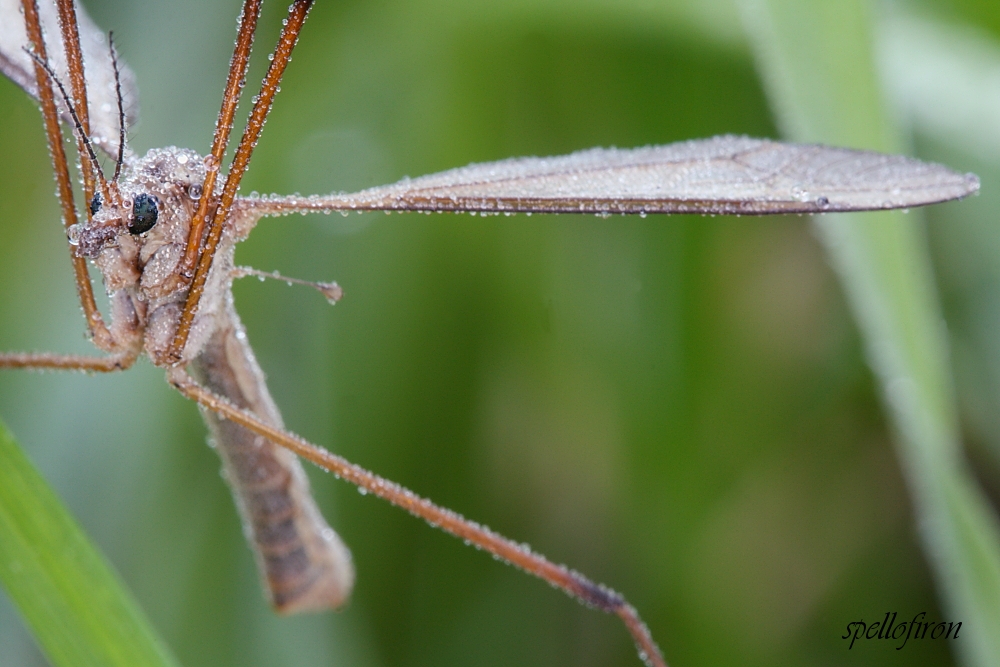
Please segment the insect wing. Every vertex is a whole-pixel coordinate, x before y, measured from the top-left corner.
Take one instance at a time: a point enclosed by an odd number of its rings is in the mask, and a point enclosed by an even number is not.
[[[112,156],[117,152],[119,132],[119,119],[112,61],[106,35],[101,32],[78,4],[76,10],[89,99],[90,126],[93,143]],[[37,100],[38,96],[33,62],[24,47],[28,46],[20,0],[0,0],[0,71]],[[50,64],[62,81],[68,82],[67,68],[57,11],[53,2],[44,1],[39,3],[39,13],[45,37]],[[138,95],[134,74],[118,58],[127,125],[136,123],[138,112]],[[72,122],[63,101],[56,97],[63,121]]]
[[[907,157],[816,145],[798,145],[739,136],[721,136],[709,139],[633,149],[592,149],[554,158],[521,158],[468,166],[347,195],[277,198],[243,202],[247,206],[269,214],[313,210],[399,210],[618,214],[623,213],[781,214],[891,209],[919,206],[963,197],[979,189],[978,177]]]

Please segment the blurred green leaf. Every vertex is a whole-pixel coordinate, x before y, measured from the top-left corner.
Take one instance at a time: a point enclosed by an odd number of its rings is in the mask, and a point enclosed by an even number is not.
[[[948,361],[949,357],[923,229],[919,216],[894,213],[819,217],[817,223],[866,341],[869,359],[878,376],[898,436],[899,452],[912,494],[922,537],[947,609],[968,628],[968,640],[955,644],[965,665],[1000,665],[1000,538],[996,517],[963,458]],[[883,109],[872,56],[872,19],[867,1],[849,0],[834,3],[784,0],[745,0],[742,5],[746,24],[768,92],[785,133],[792,139],[898,152],[901,144]]]
[[[176,664],[114,573],[17,446],[4,426],[0,423],[0,579],[53,665],[70,667],[103,666],[140,667],[168,667]]]

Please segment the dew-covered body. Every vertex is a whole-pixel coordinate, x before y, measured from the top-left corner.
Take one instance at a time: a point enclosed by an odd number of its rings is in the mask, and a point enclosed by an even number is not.
[[[178,324],[188,289],[178,272],[192,220],[202,195],[206,161],[192,150],[167,147],[127,161],[117,186],[118,197],[107,203],[98,198],[92,203],[90,219],[69,229],[69,238],[79,254],[93,261],[100,270],[112,304],[112,335],[123,341],[140,338],[142,351],[158,366],[169,366],[168,351]],[[310,494],[306,474],[294,454],[246,428],[202,410],[242,519],[246,538],[255,546],[254,553],[269,597],[275,608],[286,613],[339,607],[349,595],[354,580],[350,552],[324,520]],[[246,238],[259,218],[251,209],[229,216],[207,283],[206,292],[181,358],[201,384],[278,429],[283,427],[282,419],[266,385],[232,301],[234,244]],[[151,221],[136,227],[138,201]],[[217,207],[218,193],[212,193],[210,207]]]

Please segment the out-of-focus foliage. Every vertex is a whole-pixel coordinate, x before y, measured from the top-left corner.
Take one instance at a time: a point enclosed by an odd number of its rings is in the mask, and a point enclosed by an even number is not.
[[[334,308],[309,290],[247,280],[236,288],[237,305],[291,429],[616,587],[638,607],[675,665],[941,665],[955,659],[948,643],[861,642],[849,651],[842,637],[848,622],[880,620],[886,611],[956,621],[941,608],[872,374],[838,283],[806,219],[470,217],[379,215],[265,220],[238,252],[238,261],[304,278],[340,281],[348,296]],[[0,413],[51,484],[116,567],[172,650],[184,665],[636,665],[635,652],[619,624],[324,475],[313,476],[319,503],[353,549],[360,577],[355,597],[344,613],[282,620],[266,609],[232,504],[194,408],[167,389],[159,372],[145,364],[118,377],[15,373],[0,374]],[[320,192],[353,189],[468,163],[525,154],[555,154],[595,145],[640,145],[729,132],[778,136],[735,9],[726,3],[624,1],[476,3],[453,0],[316,3],[243,190]],[[995,495],[1000,486],[1000,350],[995,333],[1000,323],[999,163],[938,131],[886,82],[886,100],[902,100],[898,115],[916,118],[916,153],[983,176],[983,196],[929,211],[931,248],[953,354],[963,433],[981,482]],[[0,348],[85,351],[38,113],[18,88],[0,80]],[[91,14],[114,38],[139,79],[143,120],[129,135],[137,152],[166,143],[207,149],[234,33],[235,3],[89,3]],[[999,50],[1000,7],[922,3],[926,26],[976,30],[987,54]],[[10,603],[0,602],[0,664],[43,664]],[[260,77],[285,6],[266,8],[252,80]],[[872,33],[881,45],[895,15],[875,13]]]
[[[0,581],[34,632],[34,636],[54,665],[61,667],[171,667],[175,664],[119,580],[14,442],[5,428],[0,425]]]
[[[821,216],[815,221],[850,302],[898,440],[899,456],[913,501],[914,511],[945,610],[969,626],[955,649],[964,664],[988,667],[1000,663],[1000,530],[996,515],[963,456],[948,355],[921,215],[898,212]],[[863,0],[843,0],[837,3],[806,3],[784,0],[744,0],[741,4],[747,30],[774,109],[785,134],[794,140],[898,151],[903,145],[876,79],[874,32],[870,6]],[[881,49],[916,52],[926,48],[927,35],[946,32],[916,20],[899,22],[897,42]],[[927,90],[939,79],[931,56],[930,64],[910,78],[924,77]],[[906,101],[919,111],[926,104],[917,93]],[[950,52],[945,58],[954,62],[967,54]],[[893,637],[898,633],[883,627],[878,634]],[[904,624],[899,634],[910,633]]]

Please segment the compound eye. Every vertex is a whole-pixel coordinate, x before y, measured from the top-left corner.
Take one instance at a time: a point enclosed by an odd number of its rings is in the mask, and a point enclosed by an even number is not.
[[[156,198],[150,195],[144,193],[140,193],[134,198],[132,216],[128,226],[129,232],[134,235],[138,235],[147,232],[156,224],[158,216],[158,207]]]
[[[95,193],[90,203],[89,208],[92,217],[94,215],[102,208],[102,198],[100,192],[95,192]]]

